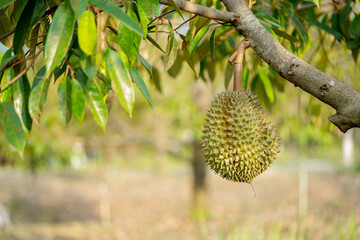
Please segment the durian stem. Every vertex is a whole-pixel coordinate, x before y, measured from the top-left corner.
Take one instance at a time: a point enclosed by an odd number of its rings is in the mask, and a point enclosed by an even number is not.
[[[256,197],[256,192],[252,184],[253,183],[249,183],[254,193],[254,197]]]
[[[242,89],[241,85],[242,80],[243,64],[244,54],[246,50],[250,45],[249,39],[245,38],[246,39],[243,39],[235,53],[229,58],[229,63],[230,61],[233,65],[234,63],[234,74],[233,91],[241,91]],[[233,61],[234,59],[235,57],[235,61]]]

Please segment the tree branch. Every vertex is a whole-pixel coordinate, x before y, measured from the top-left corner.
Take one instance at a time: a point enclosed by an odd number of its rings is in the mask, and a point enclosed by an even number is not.
[[[261,24],[249,8],[244,0],[222,0],[229,11],[237,13],[240,16],[233,24],[238,32],[250,39],[250,46],[257,52],[259,56],[284,78],[317,98],[332,107],[338,112],[334,115],[328,118],[333,123],[344,133],[351,128],[356,127],[360,127],[360,93],[356,91],[334,78],[327,75],[294,55],[287,50],[278,42],[270,34]]]
[[[270,33],[261,25],[244,0],[222,0],[230,13],[202,6],[182,0],[173,0],[180,9],[188,12],[206,17],[232,23],[238,32],[250,40],[250,47],[254,49],[261,58],[267,63],[282,77],[330,106],[336,110],[336,114],[329,117],[329,120],[339,128],[344,133],[348,130],[355,127],[360,127],[360,93],[332,77],[327,75],[294,55],[286,49],[272,37]],[[169,5],[168,0],[160,0],[160,3]]]
[[[233,22],[238,16],[236,13],[223,11],[203,6],[183,0],[173,0],[178,7],[182,10],[191,13],[195,14],[212,19],[227,22]],[[160,0],[159,3],[171,6],[169,2],[166,0]]]

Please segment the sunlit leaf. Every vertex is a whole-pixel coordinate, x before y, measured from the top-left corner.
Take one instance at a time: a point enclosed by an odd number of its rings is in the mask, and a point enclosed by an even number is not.
[[[18,151],[20,155],[22,155],[24,150],[25,145],[26,137],[21,124],[19,117],[15,111],[15,110],[12,104],[6,103],[4,104],[0,104],[0,123],[2,126],[6,137],[9,143]]]
[[[154,15],[157,16],[159,12],[159,1],[157,0],[138,0],[138,3],[145,12],[148,19],[152,19],[153,14]]]
[[[20,117],[21,123],[22,121],[23,128],[29,137],[32,125],[32,119],[29,112],[29,102],[30,88],[30,84],[28,78],[24,74],[20,79],[16,81],[14,91],[14,97],[13,95],[14,102],[14,106],[15,110]]]
[[[125,54],[127,55],[130,60],[134,63],[137,58],[138,50],[135,45],[133,33],[131,30],[121,23],[120,22],[118,29],[119,35],[118,33],[117,39],[117,43]]]
[[[119,53],[109,49],[105,54],[105,58],[107,70],[109,77],[110,78],[119,101],[122,106],[129,114],[131,117],[135,99],[135,94],[133,85],[132,81],[130,77],[128,65],[127,61],[124,56],[120,56]]]
[[[144,9],[139,5],[137,5],[137,7],[140,19],[141,26],[144,33],[144,36],[146,36],[148,31],[147,22],[147,17]]]
[[[70,0],[70,3],[73,10],[75,14],[76,18],[80,19],[81,16],[86,9],[88,4],[88,0]]]
[[[321,0],[311,0],[317,5],[315,6],[320,7],[321,4]]]
[[[58,97],[59,107],[60,119],[61,119],[63,123],[67,124],[70,122],[72,115],[72,88],[71,79],[69,76],[65,76],[61,81],[58,87]]]
[[[10,85],[1,88],[0,97],[0,103],[8,103],[12,97],[14,84],[10,84]],[[11,81],[14,77],[14,70],[13,68],[9,68],[7,69],[6,69],[2,77],[1,84],[5,84]]]
[[[193,53],[196,48],[201,40],[207,32],[209,30],[209,26],[210,25],[206,26],[200,29],[196,34],[190,43],[189,48],[189,53],[191,57]]]
[[[84,89],[86,100],[91,112],[96,123],[100,126],[105,130],[108,117],[108,110],[102,95],[98,87],[93,80],[89,79],[88,80]]]
[[[135,67],[132,67],[131,76],[134,81],[150,105],[152,107],[153,107],[153,103],[152,100],[151,95],[145,83],[140,74]]]
[[[81,49],[85,54],[90,55],[95,51],[97,40],[97,30],[95,22],[95,18],[92,12],[88,10],[84,12],[81,16],[78,26],[78,39],[79,45]]]
[[[50,27],[48,35],[46,39],[45,50],[44,50],[46,66],[46,75],[52,73],[56,66],[62,61],[66,54],[68,50],[71,40],[73,33],[75,21],[75,17],[74,13],[71,9],[69,4],[66,0],[65,2],[61,3],[57,9]]]
[[[128,28],[132,30],[138,34],[138,35],[143,36],[144,34],[139,24],[126,14],[114,3],[110,0],[89,0],[90,3],[96,6],[115,17],[116,18],[123,24]]]
[[[36,124],[39,124],[44,105],[46,101],[49,86],[50,82],[50,78],[49,77],[45,77],[45,67],[43,67],[37,74],[34,81],[31,91],[29,99],[29,108],[30,114],[33,120]]]
[[[82,86],[86,101],[89,108],[93,116],[95,122],[101,127],[105,130],[108,117],[108,112],[106,104],[102,94],[101,93],[96,83],[92,79],[88,79],[84,73],[81,69],[78,69],[77,74],[77,78]]]

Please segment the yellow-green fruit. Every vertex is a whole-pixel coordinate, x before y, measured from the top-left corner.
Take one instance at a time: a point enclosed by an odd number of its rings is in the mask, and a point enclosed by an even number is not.
[[[257,97],[250,91],[226,91],[219,94],[212,102],[210,108],[207,113],[206,123],[204,124],[202,145],[207,164],[217,173],[226,179],[237,182],[244,182],[251,183],[253,179],[267,169],[277,156],[279,149],[280,141],[277,131],[274,126],[266,116]]]

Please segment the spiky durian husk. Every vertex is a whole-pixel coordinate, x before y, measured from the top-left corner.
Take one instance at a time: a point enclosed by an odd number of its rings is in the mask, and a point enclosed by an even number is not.
[[[216,173],[229,180],[237,182],[244,182],[251,183],[253,179],[267,169],[277,156],[279,150],[280,140],[277,131],[275,127],[266,116],[258,99],[251,91],[226,91],[219,94],[212,102],[207,114],[206,122],[204,125],[202,141],[203,151],[207,163]]]

